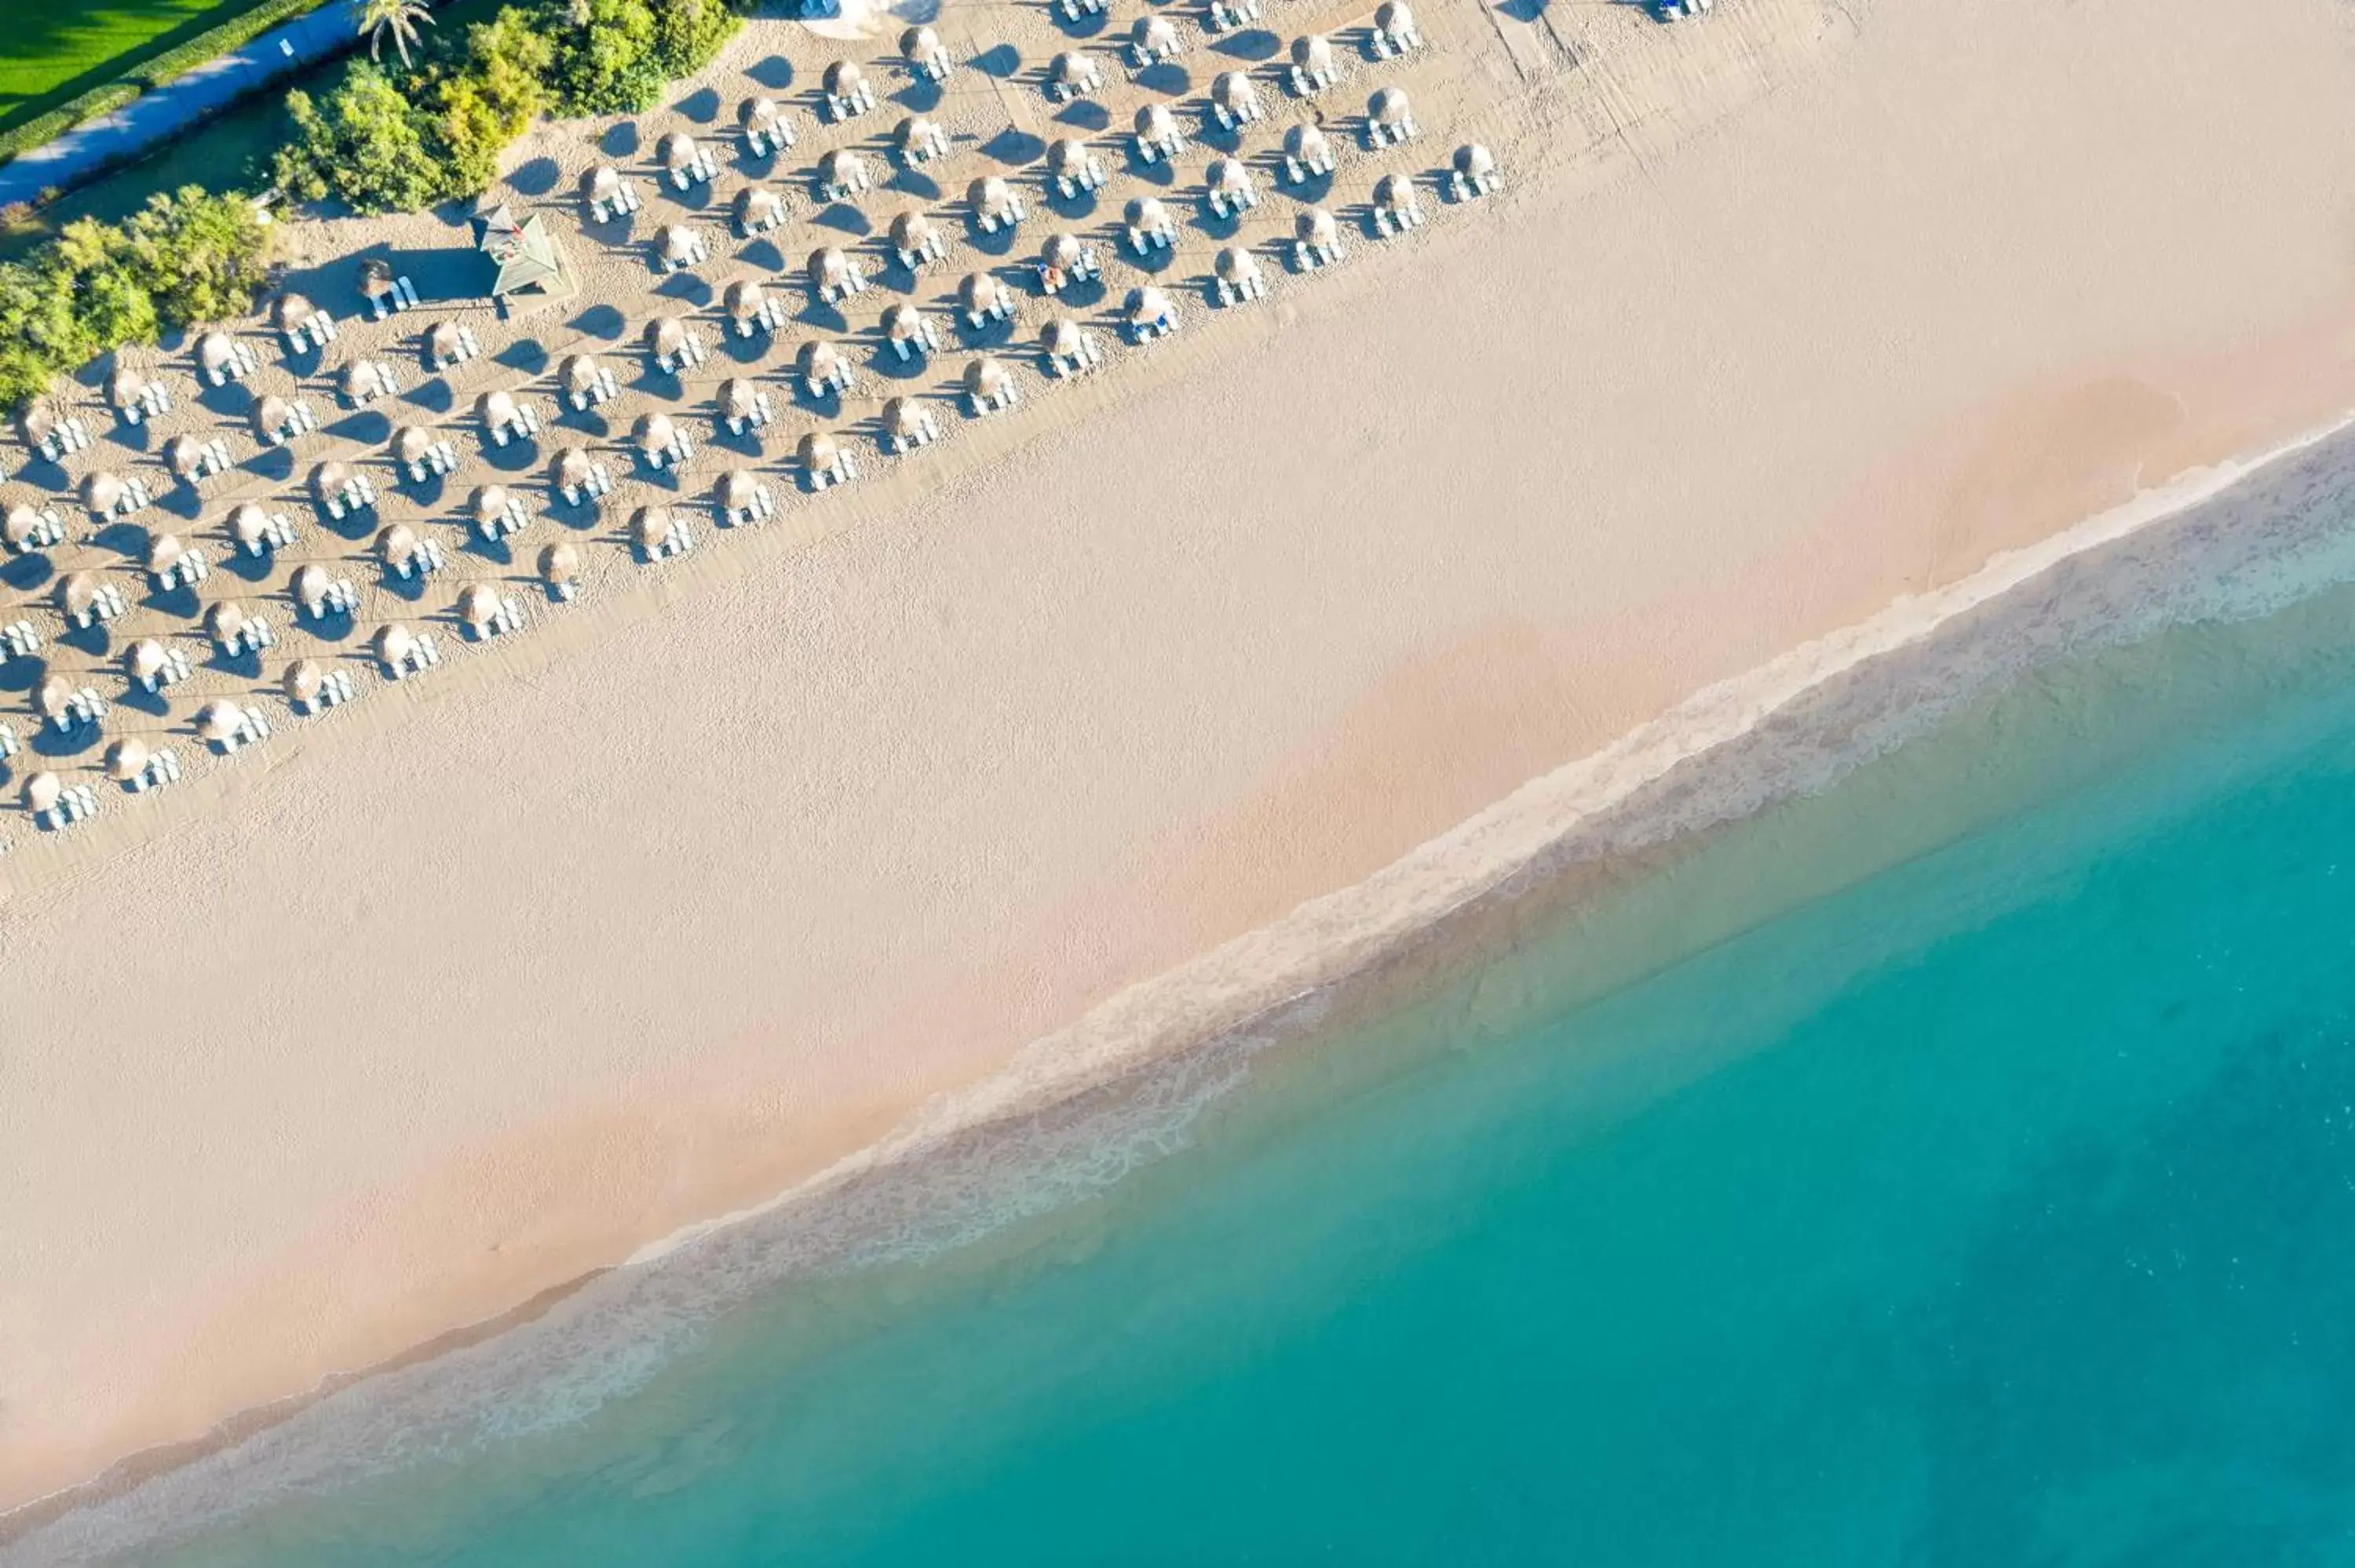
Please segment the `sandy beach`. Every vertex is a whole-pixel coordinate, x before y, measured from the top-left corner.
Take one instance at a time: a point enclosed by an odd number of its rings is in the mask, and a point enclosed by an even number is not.
[[[1029,385],[1020,417],[957,422],[938,449],[655,568],[604,547],[574,603],[506,638],[62,835],[8,821],[0,958],[0,1507],[22,1504],[527,1302],[700,1220],[762,1200],[887,1134],[1140,983],[1377,872],[1532,779],[1588,755],[1689,696],[2186,473],[2333,423],[2355,405],[2355,17],[2335,1],[1722,0],[1706,21],[1661,26],[1627,4],[1432,2],[1415,80],[1429,165],[1472,134],[1497,148],[1508,187],[1230,313],[1187,295],[1185,329],[1080,385]],[[704,119],[728,115],[778,52],[829,58],[789,24],[757,22],[714,69]],[[319,276],[359,245],[452,245],[432,219],[303,225],[289,239]],[[518,148],[517,178],[554,212],[597,154],[581,127],[551,126]],[[644,248],[582,242],[587,294],[645,293]],[[1042,15],[951,12],[944,31],[1053,39]],[[960,136],[1005,124],[1011,87],[959,100]],[[1307,5],[1268,9],[1276,37],[1348,19]],[[1373,76],[1361,68],[1335,97],[1353,112]],[[1199,1027],[1178,1007],[1124,1026]]]

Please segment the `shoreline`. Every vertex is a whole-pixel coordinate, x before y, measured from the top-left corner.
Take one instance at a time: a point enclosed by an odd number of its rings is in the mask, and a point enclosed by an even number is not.
[[[91,929],[96,895],[75,877],[0,912],[64,1038],[101,1049],[34,1077],[71,1129],[128,1085],[167,1103],[200,1074],[229,1093],[189,1103],[208,1139],[272,1136],[238,1166],[301,1175],[282,1195],[208,1166],[195,1200],[264,1209],[185,1224],[152,1192],[90,1192],[93,1224],[168,1225],[203,1268],[170,1257],[122,1296],[155,1361],[127,1360],[105,1400],[136,1402],[142,1371],[224,1343],[162,1425],[288,1363],[279,1334],[297,1324],[324,1373],[464,1302],[533,1298],[594,1262],[752,1246],[696,1214],[783,1215],[805,1194],[957,1126],[1030,1115],[1041,1072],[1147,1070],[1141,1046],[1180,991],[1223,977],[1230,1028],[1321,992],[1250,972],[1278,959],[1352,973],[1474,902],[1418,856],[1541,854],[1546,837],[1496,819],[1572,755],[1602,810],[1648,787],[1642,721],[1691,692],[1723,745],[1813,689],[1798,666],[1856,669],[1879,618],[1917,640],[1988,602],[1947,603],[1963,583],[2068,575],[2050,519],[2134,535],[2135,506],[2065,509],[2254,431],[2306,429],[2355,402],[2340,266],[2243,315],[2224,300],[2190,326],[2167,286],[2116,313],[2136,326],[1997,355],[1953,333],[1951,382],[1851,434],[1828,412],[1817,444],[1766,465],[1789,418],[1709,425],[1719,451],[1637,445],[1693,371],[1612,352],[1640,387],[1562,383],[1554,466],[1520,485],[1460,418],[1461,484],[1421,482],[1378,450],[1413,443],[1397,390],[1363,395],[1369,353],[1385,350],[1444,399],[1472,356],[1514,341],[1518,271],[1610,217],[1630,281],[1662,269],[1652,244],[1769,154],[1705,134],[1664,163],[1525,184],[1498,226],[1348,286],[1348,323],[1314,308],[1261,326],[1255,380],[1220,387],[1209,342],[1141,373],[1157,405],[1103,388],[1023,449],[1066,518],[989,474],[910,510],[890,486],[836,514],[806,558],[696,563],[699,610],[619,660],[577,648],[491,713],[492,676],[520,673],[503,652],[368,726],[215,779],[212,816],[107,868],[110,883],[170,917],[103,995],[38,921]],[[1364,475],[1326,475],[1245,493],[1195,452],[1285,410]],[[615,897],[662,914],[683,942],[657,978],[593,914]],[[1753,136],[1860,90],[1843,62],[1749,110]],[[1466,336],[1437,348],[1401,294],[1425,269],[1445,280]],[[501,800],[502,749],[467,732],[512,715],[549,756]],[[1211,515],[1163,519],[1101,474],[1148,472]],[[391,1285],[402,1306],[313,1340],[314,1312]],[[1604,340],[1583,305],[1549,326],[1548,353],[1573,365]],[[77,1239],[58,1277],[101,1293],[125,1265]],[[155,1017],[200,1018],[183,1060],[139,1054]],[[534,1319],[544,1339],[620,1291],[607,1276]],[[1504,414],[1529,380],[1484,369],[1476,405]],[[197,1250],[212,1224],[253,1236],[230,1271]],[[625,971],[663,982],[605,1017],[588,1012]],[[399,874],[368,862],[377,825],[419,853]],[[1923,10],[1885,0],[1866,26],[1929,32]],[[0,1305],[60,1326],[65,1290]],[[1389,922],[1328,947],[1355,899]],[[2181,5],[2138,47],[2155,55],[2197,20]],[[199,982],[172,1007],[142,993],[169,973]],[[1686,348],[1700,330],[1663,314],[1655,349]],[[683,586],[634,579],[615,616]],[[63,1150],[25,1214],[83,1166]],[[2273,0],[2266,22],[2315,21],[2307,0]],[[384,1007],[396,1021],[348,1040],[311,1031],[370,1021]],[[109,1141],[157,1138],[145,1116],[107,1126]],[[110,1323],[59,1346],[59,1365],[91,1353]],[[2049,326],[2075,306],[2058,291],[2027,313]],[[263,1000],[291,968],[317,995]],[[1060,835],[1030,831],[1040,800],[1063,807]],[[497,1333],[443,1368],[516,1350]],[[1255,463],[1282,465],[1284,443],[1253,433]],[[311,1128],[325,1096],[357,1125]],[[2077,45],[2096,23],[2038,21]],[[0,1368],[10,1404],[32,1367]],[[1663,538],[1678,514],[1715,524]],[[555,872],[537,903],[517,882]],[[1771,362],[1782,326],[1747,350]],[[1147,646],[1170,668],[1127,666]]]
[[[2238,500],[2355,429],[2355,412],[2252,457],[2181,476],[2029,549],[2007,552],[1967,579],[1806,646],[1694,697],[1593,757],[1563,766],[1372,877],[1125,992],[1060,1033],[1033,1042],[1005,1071],[930,1108],[912,1125],[757,1204],[688,1225],[492,1319],[464,1327],[295,1397],[240,1414],[201,1440],[128,1457],[104,1475],[0,1515],[0,1552],[81,1510],[98,1509],[311,1414],[338,1397],[412,1372],[429,1383],[463,1351],[489,1357],[596,1291],[648,1293],[666,1265],[694,1270],[698,1248],[722,1248],[772,1217],[805,1217],[863,1182],[898,1180],[958,1147],[982,1144],[1095,1103],[1151,1097],[1138,1087],[1167,1074],[1198,1078],[1188,1098],[1157,1107],[1144,1161],[1182,1139],[1194,1115],[1238,1086],[1258,1055],[1317,1050],[1448,989],[1521,943],[1530,929],[1573,918],[1777,803],[1831,789],[1840,778],[2042,663],[2180,623],[2180,610],[2052,630],[2039,648],[1971,624],[1979,616],[2037,620],[2068,598],[2062,579],[2075,567],[2100,574],[2111,547],[2142,546],[2148,558],[2211,528],[2202,511]],[[755,1286],[738,1282],[698,1315],[705,1320],[786,1281],[964,1247],[1117,1181],[1100,1171],[1042,1205],[991,1213],[977,1230],[875,1248],[874,1235],[844,1240],[840,1255],[804,1261]],[[1951,671],[1903,667],[1942,641],[2006,642],[2005,656],[1958,692],[1945,683]],[[1807,733],[1813,726],[1832,742],[1783,773],[1745,773],[1745,751],[1782,729]],[[2339,569],[2281,593],[2206,611],[2243,619],[2355,577],[2355,528],[2344,529]],[[1733,932],[1654,956],[1657,969]],[[1856,701],[1886,728],[1834,716]],[[1646,797],[1683,806],[1667,816],[1646,816]],[[1191,1020],[1139,1028],[1133,1020],[1176,1012]],[[1647,970],[1612,973],[1609,990],[1638,981]],[[2183,579],[2196,592],[2217,575],[2201,570]],[[1477,842],[1485,857],[1466,865],[1455,857]],[[1292,936],[1305,939],[1266,967]]]

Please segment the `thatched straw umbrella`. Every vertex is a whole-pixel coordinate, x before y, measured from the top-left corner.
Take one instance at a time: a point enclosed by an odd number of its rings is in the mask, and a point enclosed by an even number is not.
[[[1050,64],[1050,81],[1067,94],[1077,94],[1086,90],[1098,75],[1095,67],[1084,51],[1073,50],[1058,54]]]
[[[352,470],[339,460],[329,460],[315,466],[311,475],[311,485],[314,495],[323,504],[338,496],[352,481]]]
[[[1321,207],[1309,207],[1301,212],[1295,219],[1295,234],[1300,241],[1315,248],[1331,248],[1338,242],[1338,226],[1331,213]]]
[[[517,406],[512,394],[504,389],[491,389],[478,397],[475,408],[476,415],[486,430],[494,432],[514,426],[517,418]]]
[[[101,583],[95,575],[87,571],[77,571],[61,578],[53,591],[53,600],[58,609],[70,620],[78,621],[91,612]]]
[[[649,353],[658,358],[673,357],[685,349],[687,341],[687,329],[681,321],[675,317],[664,316],[649,321],[645,333],[645,343]]]
[[[167,649],[160,640],[151,637],[138,640],[124,652],[123,662],[126,673],[133,681],[143,683],[155,680],[163,671],[167,662]]]
[[[1211,161],[1206,172],[1206,185],[1209,193],[1233,202],[1240,202],[1252,192],[1252,185],[1248,171],[1241,160],[1230,157],[1220,157]]]
[[[282,398],[274,395],[265,395],[253,405],[250,418],[256,435],[265,442],[272,440],[287,429],[293,417],[293,407]]]
[[[904,158],[918,159],[941,140],[940,128],[932,121],[920,115],[901,119],[894,129],[892,139],[894,148]]]
[[[659,242],[660,254],[666,262],[675,267],[684,266],[691,262],[695,256],[696,237],[692,228],[683,224],[673,224],[665,227],[661,232]]]
[[[244,709],[229,698],[216,698],[200,707],[195,718],[195,728],[201,737],[210,743],[227,745],[236,737],[246,723]]]
[[[1284,136],[1283,148],[1286,156],[1304,164],[1330,162],[1331,153],[1327,140],[1317,127],[1304,122],[1292,126]]]
[[[93,514],[101,516],[111,515],[126,494],[126,485],[120,477],[109,471],[94,471],[85,477],[80,488],[80,497],[85,506]]]
[[[1385,175],[1376,183],[1372,195],[1372,204],[1376,208],[1393,213],[1402,213],[1415,206],[1411,181],[1404,175],[1392,174]]]
[[[741,511],[751,506],[758,498],[759,483],[751,473],[741,469],[731,469],[723,473],[715,483],[714,499],[723,511]]]
[[[773,221],[783,215],[783,199],[773,191],[761,185],[747,185],[739,191],[734,200],[733,214],[735,221],[741,227],[748,228]]]
[[[108,382],[108,400],[117,410],[126,410],[136,406],[148,380],[128,366],[116,367]]]
[[[37,450],[55,434],[60,421],[53,407],[45,401],[36,401],[28,405],[17,414],[16,426],[20,440],[28,450]]]
[[[632,521],[632,538],[637,548],[644,553],[652,556],[673,528],[673,519],[667,508],[660,505],[646,505],[634,512]]]
[[[1227,71],[1216,77],[1211,85],[1210,95],[1213,104],[1238,119],[1250,118],[1258,111],[1259,102],[1256,90],[1250,78],[1241,71]]]
[[[1334,73],[1336,62],[1332,45],[1327,37],[1316,33],[1295,37],[1289,48],[1292,62],[1304,73],[1313,77],[1329,77]]]
[[[943,53],[942,41],[934,29],[928,26],[915,26],[905,30],[900,38],[899,47],[903,59],[911,66],[925,68],[932,66]]]
[[[400,665],[410,660],[417,651],[418,645],[414,632],[402,622],[389,622],[378,629],[370,641],[377,658],[389,667]]]
[[[959,305],[969,313],[979,314],[1010,308],[1013,302],[1010,293],[1002,281],[990,273],[969,273],[961,281],[958,291]]]
[[[1145,232],[1166,230],[1174,224],[1167,207],[1156,197],[1145,196],[1132,199],[1124,207],[1124,220],[1128,227]]]
[[[228,334],[216,330],[207,332],[200,336],[197,344],[197,358],[199,368],[209,376],[225,372],[235,363],[236,348],[234,341]]]
[[[718,399],[723,418],[732,419],[751,418],[756,411],[757,387],[751,379],[740,376],[728,378],[719,388]]]
[[[1082,180],[1086,175],[1092,152],[1084,140],[1072,137],[1058,138],[1049,145],[1046,156],[1046,164],[1049,175],[1055,179]],[[1160,17],[1152,17],[1147,20],[1161,21]]]
[[[103,767],[109,778],[118,783],[128,783],[139,778],[145,769],[150,759],[150,751],[145,743],[135,736],[125,736],[112,742],[103,753]]]
[[[392,443],[392,451],[397,461],[404,466],[423,462],[432,443],[432,435],[424,428],[412,425],[400,428],[395,433]]]
[[[1162,57],[1177,52],[1179,40],[1175,27],[1166,17],[1156,15],[1148,15],[1136,21],[1132,32],[1132,42],[1140,52],[1152,57]]]
[[[549,586],[559,588],[570,582],[577,577],[580,566],[580,556],[577,546],[569,541],[560,541],[545,546],[539,553],[537,565],[540,578]]]
[[[1380,32],[1393,36],[1414,29],[1413,16],[1405,0],[1385,0],[1375,10],[1374,26]]]
[[[593,355],[584,353],[568,355],[561,363],[560,373],[561,382],[567,393],[575,396],[585,396],[596,386],[600,365]]]
[[[1010,215],[1015,199],[1012,188],[1002,176],[988,175],[975,179],[968,186],[967,204],[975,219],[996,221]]]
[[[407,524],[395,523],[383,528],[376,538],[375,546],[382,565],[389,569],[398,571],[410,563],[418,552],[420,541],[414,530]]]
[[[846,149],[837,149],[823,155],[817,165],[817,177],[820,185],[833,189],[856,189],[868,180],[864,162],[855,152]]]
[[[619,196],[622,188],[621,175],[613,166],[600,164],[588,171],[583,177],[583,195],[591,202],[610,203]]]
[[[919,344],[926,329],[926,320],[922,311],[913,304],[902,302],[889,307],[881,317],[880,325],[888,340],[896,344]]]
[[[348,401],[355,403],[365,402],[381,394],[384,389],[383,379],[375,363],[368,360],[358,360],[346,366],[341,374],[339,387],[342,396]]]
[[[36,532],[42,527],[45,521],[40,513],[31,505],[22,503],[8,508],[4,518],[0,518],[0,545],[4,545],[10,553],[21,555],[32,549]]]
[[[1476,181],[1493,175],[1496,167],[1494,156],[1483,143],[1472,143],[1458,147],[1453,156],[1453,166],[1457,175],[1466,181]]]
[[[1159,144],[1178,137],[1180,132],[1174,114],[1167,105],[1156,102],[1140,109],[1134,119],[1136,134],[1146,143]]]
[[[667,173],[676,174],[687,168],[694,161],[698,149],[693,138],[681,132],[666,133],[657,143],[656,157]]]
[[[815,475],[832,469],[840,460],[840,445],[830,433],[823,431],[805,432],[799,441],[797,450],[798,461],[806,473]]]
[[[243,503],[234,508],[229,518],[229,530],[236,546],[250,553],[256,552],[267,543],[270,519],[261,505],[251,503]]]
[[[963,382],[966,391],[986,402],[995,402],[1012,386],[1011,373],[1002,362],[992,356],[981,355],[969,362],[964,372]]]
[[[738,112],[739,127],[747,132],[762,131],[775,122],[783,111],[776,99],[765,96],[754,96],[741,101]]]
[[[486,525],[504,516],[512,500],[510,493],[505,486],[494,483],[477,487],[473,493],[470,504],[474,520],[479,524]]]
[[[673,420],[661,411],[651,411],[641,416],[633,427],[633,440],[644,454],[650,456],[668,449],[676,440],[676,428]]]
[[[175,437],[165,443],[164,455],[166,465],[176,476],[184,480],[192,479],[197,472],[206,457],[204,444],[193,435],[183,434]]]
[[[1082,353],[1084,343],[1082,329],[1070,318],[1057,318],[1049,322],[1041,330],[1041,344],[1050,358],[1063,359],[1078,357]]]
[[[53,771],[44,770],[31,775],[21,789],[21,799],[24,808],[27,812],[37,816],[55,810],[62,797],[63,784],[59,775]]]
[[[218,644],[225,646],[238,636],[249,619],[239,601],[224,599],[208,607],[203,623],[208,635]]]
[[[325,566],[315,563],[308,563],[297,568],[291,578],[290,590],[293,598],[303,609],[315,616],[324,605],[334,580]]]
[[[458,324],[447,320],[435,324],[429,332],[427,343],[429,356],[437,362],[446,362],[455,359],[464,348],[464,340]]]
[[[465,586],[456,599],[456,613],[463,623],[478,634],[498,616],[502,608],[500,598],[495,587],[489,584],[478,582]]]
[[[1214,260],[1214,273],[1218,279],[1231,285],[1241,287],[1262,277],[1262,270],[1257,261],[1246,249],[1231,246],[1220,249]]]
[[[1172,314],[1173,308],[1167,295],[1156,287],[1146,285],[1131,290],[1124,302],[1124,316],[1134,327],[1147,327]]]
[[[900,396],[887,400],[882,410],[881,421],[887,434],[903,443],[911,442],[923,433],[923,410],[921,403],[914,397]]]
[[[818,384],[828,383],[848,367],[839,349],[831,342],[822,339],[811,339],[803,344],[796,355],[796,370],[808,383]]]
[[[1369,99],[1368,116],[1370,121],[1384,127],[1397,127],[1406,120],[1411,111],[1408,98],[1403,90],[1396,87],[1385,87],[1376,90]]]
[[[910,253],[921,253],[936,238],[936,230],[927,217],[920,211],[909,210],[900,213],[893,219],[889,231],[889,241],[896,250]]]
[[[282,688],[289,703],[306,705],[315,702],[324,687],[325,671],[317,660],[307,658],[297,661],[288,666],[282,678]]]
[[[361,260],[359,288],[364,298],[373,302],[393,291],[394,275],[391,265],[381,257],[368,257]]]
[[[579,447],[567,447],[559,450],[550,461],[548,475],[552,485],[559,490],[577,488],[588,482],[591,476],[591,461],[586,452]]]
[[[38,683],[34,694],[34,708],[39,718],[53,724],[62,719],[68,713],[74,695],[74,687],[62,674],[49,673]]]
[[[755,317],[767,301],[762,283],[753,279],[741,279],[729,284],[723,293],[723,307],[733,320],[742,322]]]
[[[145,566],[151,573],[159,576],[171,570],[186,554],[186,546],[176,535],[168,532],[157,532],[151,535],[145,556]]]
[[[278,298],[273,306],[272,324],[282,332],[298,327],[316,313],[316,308],[304,295],[288,291]]]
[[[847,286],[850,277],[850,264],[847,256],[839,248],[825,247],[813,251],[807,260],[805,270],[811,286],[821,292],[838,291]]]
[[[865,82],[863,71],[857,63],[847,59],[831,63],[823,74],[822,80],[823,90],[829,96],[847,97]]]

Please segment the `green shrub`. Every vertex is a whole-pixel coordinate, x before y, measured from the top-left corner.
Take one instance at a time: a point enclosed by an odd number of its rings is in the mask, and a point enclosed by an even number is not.
[[[446,161],[428,153],[429,121],[376,65],[363,59],[322,102],[299,90],[288,93],[286,106],[293,126],[292,138],[276,157],[273,177],[281,187],[300,200],[340,198],[362,213],[421,208],[456,192]]]
[[[550,85],[561,111],[574,115],[636,112],[650,107],[659,96],[666,78],[656,57],[656,19],[646,0],[558,0],[542,7],[542,24],[558,40]]]
[[[43,392],[56,374],[121,345],[155,341],[163,329],[240,314],[250,308],[264,281],[270,232],[248,197],[216,195],[191,185],[173,194],[159,194],[123,226],[85,219],[66,226],[56,239],[23,262],[0,264],[0,406],[13,409]]]

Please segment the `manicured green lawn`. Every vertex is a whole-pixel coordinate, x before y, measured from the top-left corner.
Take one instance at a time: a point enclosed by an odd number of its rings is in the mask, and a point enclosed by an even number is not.
[[[0,128],[42,111],[135,66],[139,60],[253,8],[261,0],[5,0],[0,5]]]

